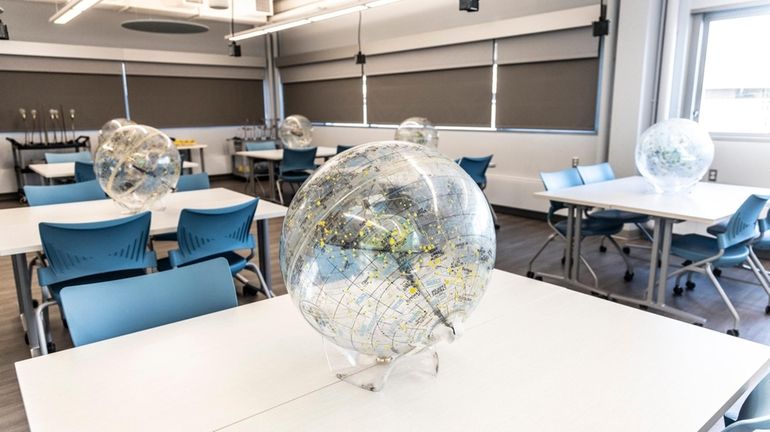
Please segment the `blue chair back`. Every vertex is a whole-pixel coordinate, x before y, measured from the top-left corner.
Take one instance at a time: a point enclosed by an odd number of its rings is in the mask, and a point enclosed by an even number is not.
[[[315,162],[317,150],[314,146],[313,148],[303,149],[294,149],[284,148],[283,153],[283,159],[279,168],[279,173],[282,174],[287,172],[296,171],[312,170],[316,168]]]
[[[339,145],[337,147],[336,153],[339,154],[345,151],[352,149],[355,146],[351,146]]]
[[[483,189],[486,185],[487,181],[486,176],[486,172],[494,155],[482,157],[462,157],[459,162],[460,167],[464,169],[469,176]]]
[[[181,192],[198,190],[209,189],[210,187],[210,183],[208,174],[204,172],[195,174],[187,175],[180,176],[176,186],[176,192]]]
[[[61,291],[62,305],[74,345],[79,346],[179,321],[235,307],[237,303],[235,289],[227,262],[223,257],[182,268],[130,278],[93,284],[67,287]]]
[[[242,204],[225,208],[200,210],[196,209],[183,209],[180,215],[177,231],[178,249],[169,251],[169,261],[174,268],[231,251],[255,248],[256,243],[250,230],[259,199],[254,199]]]
[[[584,184],[588,184],[606,181],[615,179],[615,175],[609,163],[594,164],[596,165],[580,166],[577,167],[578,172]]]
[[[92,156],[90,151],[84,151],[82,152],[51,153],[45,153],[44,155],[47,163],[58,163],[75,162],[79,161],[84,162],[92,162]]]
[[[569,168],[567,169],[555,172],[541,172],[540,176],[546,191],[553,191],[565,188],[583,185],[582,180],[576,168]],[[564,207],[564,204],[560,202],[551,201],[551,213]]]
[[[93,162],[89,162],[75,161],[75,181],[79,183],[94,180],[96,180],[96,175],[94,170],[94,166]]]
[[[246,151],[272,150],[277,149],[277,143],[274,141],[253,141],[249,142],[245,142],[244,147]]]
[[[738,210],[729,220],[725,228],[725,232],[718,235],[717,238],[720,249],[726,249],[732,246],[754,239],[758,234],[757,230],[759,217],[767,202],[770,197],[768,196],[751,195],[741,206]]]
[[[24,193],[30,206],[36,206],[76,202],[98,200],[105,199],[105,194],[97,180],[92,180],[84,182],[60,185],[44,186],[24,186]]]
[[[758,430],[764,430],[770,428],[770,375],[766,375],[760,382],[751,392],[741,406],[737,419],[730,421],[725,417],[726,428],[722,432],[744,432]]]
[[[145,269],[157,266],[155,253],[147,249],[151,217],[150,211],[125,218],[100,222],[67,224],[59,223],[39,223],[39,231],[44,251],[49,265],[38,269],[38,278],[41,285],[48,285],[88,276],[120,271]]]

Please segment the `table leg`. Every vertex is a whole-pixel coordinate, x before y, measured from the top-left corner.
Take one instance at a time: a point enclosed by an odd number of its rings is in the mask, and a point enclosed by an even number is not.
[[[564,280],[567,281],[571,279],[571,271],[573,255],[572,252],[573,248],[574,220],[574,206],[568,206],[567,224],[567,228],[565,242],[565,249],[564,256],[565,260],[564,265]]]
[[[670,252],[673,232],[672,234],[673,222],[669,219],[663,219],[661,233],[662,237],[661,264],[659,271],[659,276],[656,292],[657,299],[656,300],[657,305],[661,306],[665,306],[665,299]]]
[[[572,273],[572,281],[579,283],[580,277],[581,253],[582,221],[583,209],[579,206],[574,207],[573,225],[572,246],[573,250],[572,265],[573,266]]]
[[[259,256],[258,260],[260,269],[262,272],[268,286],[272,288],[272,275],[270,263],[269,227],[268,219],[263,219],[256,222]]]
[[[270,191],[271,189],[270,195],[274,203],[277,199],[276,192],[276,185],[275,172],[274,174],[275,168],[275,161],[271,160],[268,161],[269,179]]]
[[[31,287],[31,281],[28,274],[26,254],[13,254],[12,261],[13,271],[18,299],[21,310],[22,318],[29,343],[31,358],[40,354],[40,350],[32,298]]]
[[[200,160],[201,172],[206,172],[205,165],[204,154],[204,150],[203,148],[199,148],[199,154]]]
[[[660,254],[659,254],[664,222],[661,218],[654,218],[654,234],[652,247],[651,251],[647,290],[645,294],[645,301],[651,305],[655,300],[655,287],[657,272],[657,263],[660,258]]]

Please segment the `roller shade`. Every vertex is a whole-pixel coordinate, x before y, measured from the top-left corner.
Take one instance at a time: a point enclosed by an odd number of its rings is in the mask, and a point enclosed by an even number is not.
[[[285,83],[330,80],[359,77],[361,76],[361,66],[356,64],[352,57],[348,59],[284,67],[280,68],[281,80]]]
[[[559,129],[572,130],[594,130],[595,124],[599,62],[597,58],[520,64],[502,65],[498,67],[497,115],[497,128],[507,128]]]
[[[412,72],[466,68],[493,65],[493,45],[492,40],[472,43],[437,47],[433,48],[398,52],[380,55],[367,56],[366,72],[367,76],[371,76]]]
[[[538,62],[598,57],[598,39],[592,36],[592,27],[584,27],[520,36],[498,40],[498,65]]]
[[[289,83],[285,83],[283,89],[284,115],[300,114],[305,116],[313,122],[363,123],[363,105],[362,82],[361,78],[342,79]]]
[[[372,123],[397,124],[409,117],[418,116],[427,118],[436,125],[471,126],[490,126],[490,120],[492,67],[480,67],[385,75],[368,77],[368,119]]]

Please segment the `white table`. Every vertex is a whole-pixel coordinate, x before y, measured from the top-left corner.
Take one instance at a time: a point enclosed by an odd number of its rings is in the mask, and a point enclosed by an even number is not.
[[[178,151],[187,151],[191,158],[191,150],[198,150],[201,168],[201,172],[206,172],[205,167],[204,150],[209,146],[205,144],[192,144],[190,145],[177,145]]]
[[[17,363],[16,371],[32,431],[177,430],[194,431],[395,430],[464,431],[476,430],[619,431],[706,431],[770,365],[770,347],[743,340],[587,296],[549,284],[495,270],[487,295],[467,324],[466,334],[452,345],[439,345],[440,367],[439,376],[410,381],[397,368],[383,392],[371,393],[337,380],[327,367],[320,336],[299,316],[288,295],[189,320]]]
[[[276,149],[273,150],[238,151],[235,155],[258,161],[264,161],[268,163],[268,167],[269,183],[271,191],[270,197],[274,202],[276,198],[275,164],[283,160],[283,149]],[[333,147],[317,146],[316,158],[327,160],[337,154],[337,149]],[[253,163],[249,163],[250,170],[249,183],[253,192],[256,196],[256,180],[253,168]]]
[[[697,183],[690,191],[674,194],[657,194],[644,178],[636,176],[553,191],[539,192],[535,196],[567,204],[568,218],[567,249],[564,278],[567,283],[584,288],[579,281],[580,242],[575,240],[580,238],[580,229],[584,209],[593,207],[626,211],[652,216],[655,224],[653,244],[651,249],[650,268],[647,289],[643,300],[609,294],[612,298],[664,313],[695,323],[706,323],[702,318],[665,305],[665,293],[673,224],[682,221],[692,221],[712,225],[730,217],[751,194],[768,195],[769,189],[704,182]],[[659,258],[661,262],[659,273],[656,269]],[[656,273],[658,282],[656,286]]]
[[[70,178],[75,176],[75,162],[61,162],[63,163],[30,164],[29,169],[41,176],[46,184],[50,184],[54,180]],[[199,166],[196,162],[192,162],[184,161],[181,169],[191,169]]]
[[[127,216],[119,206],[111,200],[100,200],[83,202],[31,207],[24,207],[0,210],[0,256],[11,256],[19,306],[29,341],[31,356],[39,354],[38,340],[32,301],[31,282],[28,271],[26,253],[42,251],[42,246],[39,234],[38,223],[43,222],[74,223],[101,221],[120,218]],[[254,198],[247,195],[221,188],[173,193],[166,196],[162,202],[167,206],[163,211],[152,211],[150,235],[175,232],[181,210],[185,208],[195,208],[199,209],[227,207],[245,202]],[[287,208],[264,200],[260,200],[255,216],[259,251],[259,265],[268,284],[271,284],[268,219],[285,216]]]

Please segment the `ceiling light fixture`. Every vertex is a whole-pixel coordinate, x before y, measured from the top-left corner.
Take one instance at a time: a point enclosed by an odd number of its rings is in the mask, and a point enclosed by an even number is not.
[[[102,0],[71,0],[60,10],[49,19],[49,22],[53,22],[56,24],[65,24],[81,14],[81,13],[99,3]]]
[[[297,20],[267,25],[240,32],[224,37],[231,41],[239,41],[300,26],[333,18],[393,3],[401,0],[376,0],[363,3],[358,5],[345,7],[340,9],[330,11],[326,11]]]

